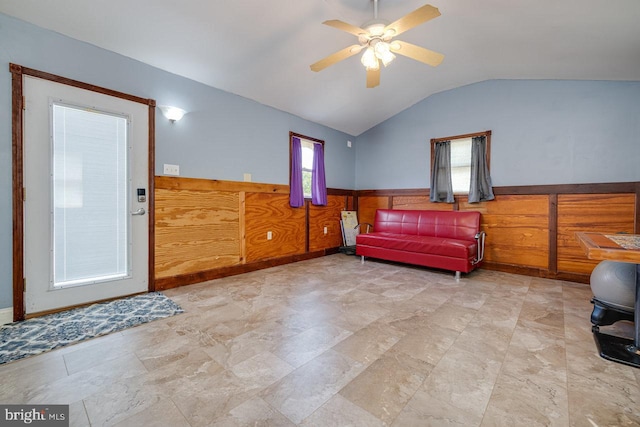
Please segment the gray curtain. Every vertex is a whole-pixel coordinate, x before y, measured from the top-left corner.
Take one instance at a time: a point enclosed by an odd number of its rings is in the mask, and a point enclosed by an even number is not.
[[[471,171],[470,188],[468,198],[468,203],[476,203],[483,201],[493,200],[495,197],[493,193],[491,179],[488,168],[486,154],[486,136],[472,138],[471,157]]]
[[[435,142],[434,152],[433,167],[430,186],[430,202],[439,202],[454,203],[454,198],[451,177],[451,152],[450,141]]]

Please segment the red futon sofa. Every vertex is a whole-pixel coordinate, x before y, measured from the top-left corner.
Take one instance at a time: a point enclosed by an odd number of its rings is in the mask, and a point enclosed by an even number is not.
[[[364,263],[364,257],[369,257],[454,271],[456,279],[460,278],[460,272],[468,273],[478,267],[483,258],[485,233],[480,230],[480,212],[463,211],[405,210],[377,209],[372,233],[356,235],[356,255],[360,255]]]

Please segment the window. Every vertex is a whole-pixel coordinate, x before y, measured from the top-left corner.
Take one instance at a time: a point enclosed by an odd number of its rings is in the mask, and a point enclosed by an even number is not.
[[[451,171],[452,187],[454,194],[468,194],[470,183],[471,161],[471,138],[462,138],[460,139],[451,140]]]
[[[128,117],[55,102],[52,105],[53,201],[52,217],[53,231],[53,287],[59,287],[94,283],[98,281],[128,277],[130,271],[128,250],[130,245],[128,203],[129,192]]]
[[[311,181],[313,165],[314,145],[312,141],[305,139],[301,138],[302,160],[302,176],[303,190],[304,198],[307,199],[311,198]]]
[[[489,173],[489,160],[491,131],[433,139],[431,139],[431,177],[430,198],[431,202],[454,202],[454,195],[469,195],[469,203],[493,199],[493,195]]]
[[[291,132],[290,133],[290,205],[293,207],[299,207],[304,205],[304,200],[309,198],[314,205],[326,205],[327,201],[326,194],[326,187],[324,167],[324,141]]]

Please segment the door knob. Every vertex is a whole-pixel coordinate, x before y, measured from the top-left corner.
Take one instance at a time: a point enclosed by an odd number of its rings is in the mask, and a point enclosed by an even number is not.
[[[133,212],[131,212],[131,215],[145,215],[146,212],[144,208],[139,208],[137,211]]]

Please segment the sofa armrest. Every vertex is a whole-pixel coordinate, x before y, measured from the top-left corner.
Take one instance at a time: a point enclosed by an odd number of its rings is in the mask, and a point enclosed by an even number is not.
[[[485,240],[486,234],[484,231],[480,231],[473,237],[476,239],[477,243],[477,254],[476,258],[472,261],[472,264],[475,265],[479,263],[483,260],[484,256],[485,246]]]
[[[367,226],[365,235],[366,234],[368,234],[373,227],[373,225],[369,223],[360,223],[355,226],[354,229],[359,229],[362,225],[366,225]]]

